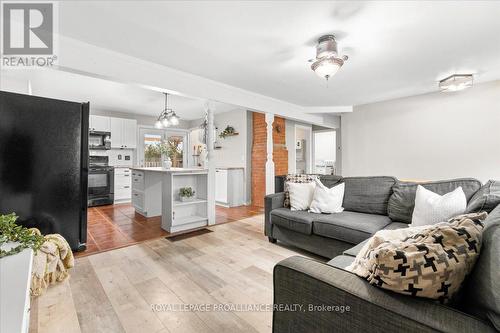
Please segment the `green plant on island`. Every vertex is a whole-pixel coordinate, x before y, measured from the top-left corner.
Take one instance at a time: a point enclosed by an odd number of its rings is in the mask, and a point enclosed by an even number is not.
[[[17,224],[16,223],[18,217],[13,213],[6,215],[0,215],[0,258],[15,254],[29,248],[37,251],[45,241],[44,237],[35,233],[31,230]],[[1,249],[2,245],[11,242],[17,243],[18,244],[8,250]]]

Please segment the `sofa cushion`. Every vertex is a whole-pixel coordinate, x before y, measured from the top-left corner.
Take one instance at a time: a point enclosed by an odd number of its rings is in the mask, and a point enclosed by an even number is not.
[[[368,239],[367,239],[362,242],[351,248],[344,251],[343,254],[348,256],[352,256],[355,257],[359,252],[364,245],[365,244],[370,240]],[[404,223],[396,222],[392,222],[383,228],[382,230],[393,230],[397,229],[408,228],[409,226],[408,224]]]
[[[348,211],[334,214],[316,214],[313,224],[313,234],[336,239],[350,243],[355,244],[359,243],[368,238],[377,231],[383,228],[392,221],[386,216],[381,215],[360,213]]]
[[[271,211],[271,223],[282,227],[291,230],[305,234],[311,235],[312,231],[312,222],[314,218],[322,214],[316,214],[305,211],[292,211],[288,208],[279,208]]]
[[[351,248],[344,251],[343,254],[344,255],[353,257],[357,257],[356,256],[364,245],[369,241],[369,238]]]
[[[317,178],[318,179],[319,179],[318,175],[306,174],[289,174],[285,176],[284,190],[285,194],[284,207],[286,208],[290,207],[289,183],[304,183],[315,182]]]
[[[482,240],[483,222],[488,213],[483,212],[457,216],[446,222],[438,223],[434,225],[395,230],[383,230],[375,234],[359,252],[353,264],[345,269],[365,278],[371,283],[382,288],[409,295],[434,299],[438,299],[443,302],[450,300],[460,289],[465,278],[472,269],[479,256]]]
[[[319,178],[322,184],[326,186],[327,188],[331,188],[341,182],[342,177],[337,175],[319,175]]]
[[[440,195],[441,195],[451,192],[460,186],[462,187],[468,202],[471,198],[481,187],[481,182],[475,179],[469,178],[465,178],[463,179],[459,179],[424,183],[408,182],[404,182],[398,181],[392,188],[393,192],[389,199],[387,212],[389,217],[394,221],[409,223],[411,223],[413,211],[415,203],[415,197],[418,184],[429,190]]]
[[[464,298],[462,304],[466,305],[466,311],[479,317],[490,321],[496,329],[500,331],[500,206],[497,206],[489,215],[484,222],[484,226],[481,252],[477,262],[466,283],[464,290]]]
[[[466,212],[478,212],[482,211],[491,212],[500,202],[500,181],[490,180],[478,190],[470,200],[467,206]]]
[[[353,262],[355,258],[351,256],[345,255],[341,255],[337,256],[328,262],[326,263],[329,265],[343,270]]]
[[[345,192],[343,206],[345,210],[363,213],[387,215],[387,207],[389,199],[392,193],[392,187],[396,182],[396,178],[381,176],[379,177],[348,177],[341,179],[345,184]]]
[[[383,230],[393,230],[398,229],[407,228],[410,226],[406,223],[402,222],[392,222],[383,228]]]

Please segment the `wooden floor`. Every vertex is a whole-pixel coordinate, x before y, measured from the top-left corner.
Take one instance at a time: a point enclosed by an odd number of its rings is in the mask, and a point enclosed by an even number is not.
[[[75,254],[78,256],[83,256],[108,250],[136,244],[143,241],[172,236],[161,228],[161,217],[146,218],[139,214],[136,214],[131,204],[119,204],[114,205],[94,207],[88,209],[87,250]],[[263,208],[252,206],[245,206],[230,208],[225,208],[220,206],[216,206],[216,224],[231,222],[263,213]]]
[[[272,312],[251,312],[153,311],[151,307],[155,304],[173,307],[182,304],[272,304],[272,268],[278,261],[293,255],[308,255],[280,245],[269,243],[263,233],[263,214],[238,221],[207,228],[212,232],[198,233],[191,237],[178,237],[174,240],[157,239],[122,248],[78,258],[69,280],[49,288],[46,293],[32,303],[30,333],[115,332],[165,333],[170,332],[271,332]]]

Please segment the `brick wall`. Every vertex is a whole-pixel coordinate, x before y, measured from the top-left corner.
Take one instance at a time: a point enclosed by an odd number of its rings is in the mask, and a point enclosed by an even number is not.
[[[252,204],[260,207],[264,207],[265,185],[266,181],[265,176],[265,167],[267,156],[267,132],[265,118],[265,114],[253,112],[253,124],[252,163]],[[273,160],[275,164],[275,175],[287,174],[288,168],[288,154],[285,143],[285,118],[275,117],[273,125],[273,141],[274,145],[273,152]]]

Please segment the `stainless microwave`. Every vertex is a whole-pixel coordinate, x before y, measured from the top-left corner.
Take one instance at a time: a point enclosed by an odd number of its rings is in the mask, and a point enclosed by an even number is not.
[[[106,150],[111,149],[111,134],[110,132],[98,131],[90,131],[89,134],[89,149],[93,149]]]

